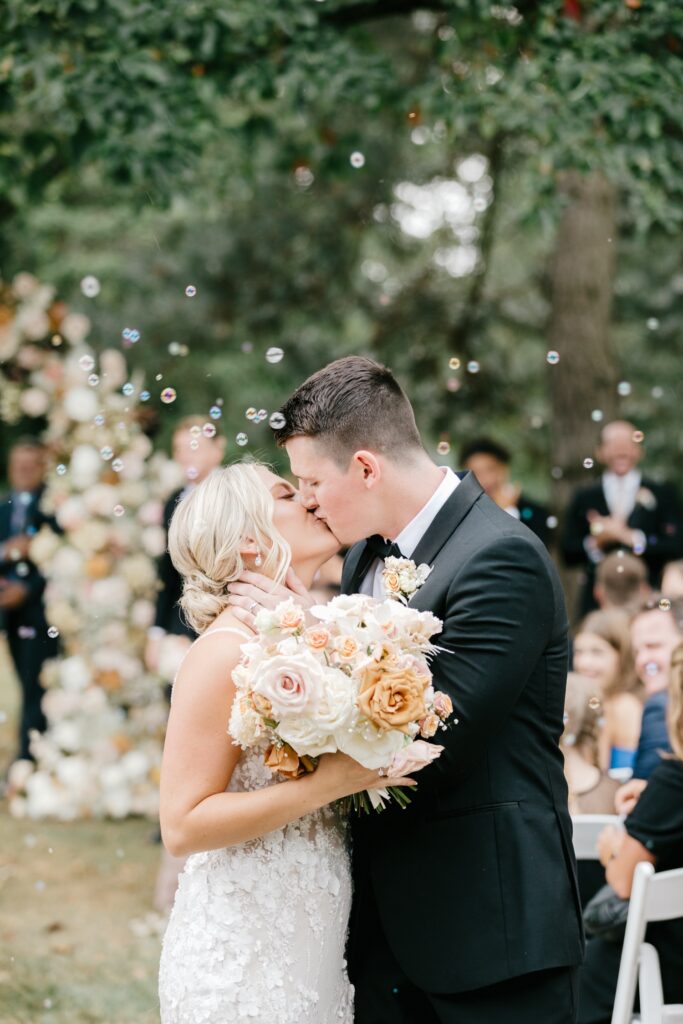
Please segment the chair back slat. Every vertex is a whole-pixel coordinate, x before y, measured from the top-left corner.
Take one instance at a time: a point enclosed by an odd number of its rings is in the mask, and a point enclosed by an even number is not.
[[[645,902],[645,916],[647,921],[662,921],[683,917],[683,868],[668,871],[652,876],[648,884]]]
[[[573,842],[576,860],[598,860],[597,845],[597,840],[603,829],[609,825],[619,825],[621,819],[616,815],[576,815],[572,817],[573,831]]]

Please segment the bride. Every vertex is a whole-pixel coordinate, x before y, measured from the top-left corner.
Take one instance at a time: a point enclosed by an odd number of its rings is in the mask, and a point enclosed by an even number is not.
[[[315,773],[285,782],[264,765],[261,751],[240,752],[226,732],[234,693],[231,674],[239,660],[241,643],[251,638],[228,606],[228,587],[247,568],[269,577],[276,595],[286,577],[309,587],[318,568],[337,551],[339,544],[323,522],[305,510],[294,487],[259,464],[240,463],[215,471],[177,506],[168,534],[171,558],[184,579],[181,603],[185,617],[200,635],[183,660],[175,682],[162,764],[160,817],[163,840],[171,855],[188,856],[163,943],[159,984],[162,1024],[220,1024],[244,1020],[298,1024],[352,1024],[354,994],[347,978],[344,951],[351,898],[350,872],[343,825],[331,804],[341,798],[377,785],[379,776],[341,753],[323,755]],[[411,785],[413,780],[382,778],[382,785]]]

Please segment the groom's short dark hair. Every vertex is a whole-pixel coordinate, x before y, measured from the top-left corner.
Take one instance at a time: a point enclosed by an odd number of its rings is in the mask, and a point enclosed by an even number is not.
[[[349,356],[334,361],[312,375],[297,389],[280,410],[286,422],[274,434],[280,448],[292,437],[304,436],[320,439],[332,458],[342,466],[346,466],[353,452],[364,448],[396,459],[410,450],[423,448],[410,401],[389,369],[366,357]]]

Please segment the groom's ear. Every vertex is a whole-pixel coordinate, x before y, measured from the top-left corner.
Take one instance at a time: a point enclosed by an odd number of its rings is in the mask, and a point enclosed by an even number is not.
[[[354,469],[360,476],[365,487],[369,489],[377,484],[381,478],[382,474],[380,462],[375,454],[366,450],[361,450],[354,453],[352,460],[352,465]]]

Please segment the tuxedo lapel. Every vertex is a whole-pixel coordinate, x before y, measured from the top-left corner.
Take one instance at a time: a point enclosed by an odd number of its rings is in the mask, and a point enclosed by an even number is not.
[[[346,558],[344,566],[341,590],[343,594],[352,594],[356,593],[364,576],[374,559],[372,552],[368,550],[366,541],[361,541],[351,549]]]
[[[431,564],[441,549],[482,494],[484,490],[471,472],[465,476],[441,509],[420,541],[412,557],[416,565],[424,563]]]

